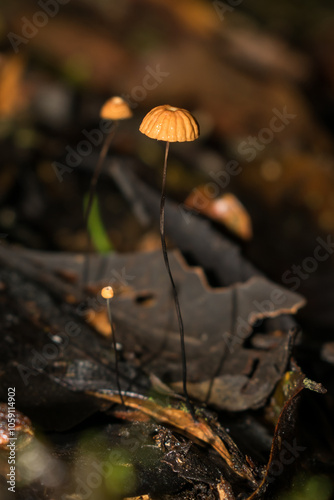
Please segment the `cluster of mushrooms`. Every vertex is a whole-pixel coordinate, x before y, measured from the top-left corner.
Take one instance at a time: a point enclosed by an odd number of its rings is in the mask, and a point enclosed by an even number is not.
[[[138,130],[150,138],[166,142],[163,172],[160,211],[160,233],[164,262],[170,279],[179,327],[181,348],[183,390],[188,408],[194,418],[194,410],[187,393],[187,371],[183,321],[178,296],[169,263],[165,237],[165,209],[166,187],[167,161],[170,142],[184,142],[193,141],[199,137],[199,125],[190,112],[184,109],[167,105],[154,107],[144,118]],[[123,98],[116,96],[109,99],[103,106],[100,112],[100,118],[113,121],[114,125],[106,138],[102,147],[98,162],[91,180],[87,205],[84,216],[86,227],[88,227],[88,221],[98,179],[101,173],[103,164],[119,121],[132,117],[132,112],[128,104]],[[107,301],[108,314],[112,334],[115,353],[115,364],[118,387],[121,399],[122,397],[118,376],[116,341],[111,315],[110,301],[113,296],[112,287],[104,287],[101,294]]]

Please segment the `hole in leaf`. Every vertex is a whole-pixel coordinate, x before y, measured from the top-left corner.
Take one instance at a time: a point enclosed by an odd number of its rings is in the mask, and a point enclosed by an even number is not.
[[[252,378],[255,372],[258,367],[260,360],[256,358],[256,359],[253,360],[253,363],[250,371],[247,375],[250,379]]]
[[[155,296],[153,293],[147,292],[146,293],[142,293],[136,296],[135,301],[138,305],[146,307],[152,307],[154,304],[156,300]]]

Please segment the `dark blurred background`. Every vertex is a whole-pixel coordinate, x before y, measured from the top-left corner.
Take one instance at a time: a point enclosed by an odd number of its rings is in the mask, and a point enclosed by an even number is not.
[[[197,142],[186,144],[173,144],[171,148],[168,185],[169,196],[182,202],[195,187],[214,182],[220,194],[233,192],[251,215],[254,239],[246,243],[240,240],[245,256],[272,279],[305,295],[309,303],[298,316],[309,339],[309,346],[331,364],[334,354],[322,344],[333,339],[334,315],[333,247],[334,233],[334,11],[332,1],[267,2],[263,0],[206,1],[202,0],[100,0],[92,2],[81,0],[16,0],[1,3],[0,27],[0,231],[2,239],[25,247],[59,251],[85,251],[87,244],[83,219],[83,200],[101,145],[94,146],[89,154],[82,155],[76,166],[60,173],[54,162],[64,165],[68,148],[75,151],[91,131],[99,128],[99,111],[104,101],[113,95],[121,95],[133,109],[134,118],[121,122],[109,154],[122,158],[130,158],[137,164],[139,175],[156,188],[160,189],[163,146],[139,133],[138,128],[143,116],[153,107],[165,103],[189,109],[200,123],[201,135]],[[110,179],[98,186],[101,225],[109,240],[109,247],[121,252],[159,247],[158,228],[141,227],[124,198]],[[226,178],[226,165],[233,160],[238,164],[238,174]],[[320,238],[325,242],[319,259],[315,253]]]

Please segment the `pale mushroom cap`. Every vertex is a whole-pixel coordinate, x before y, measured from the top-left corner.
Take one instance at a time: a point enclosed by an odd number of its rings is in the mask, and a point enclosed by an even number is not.
[[[113,288],[110,286],[105,286],[101,291],[101,296],[106,299],[110,299],[113,298],[114,294]]]
[[[168,105],[162,105],[152,109],[144,118],[140,126],[139,131],[151,138],[168,142],[182,142],[193,141],[199,137],[199,127],[197,122],[190,112],[184,109],[175,107]]]
[[[132,117],[132,112],[127,102],[123,99],[121,97],[115,96],[106,101],[102,108],[101,107],[100,116],[101,118],[111,120],[119,120],[126,119]]]

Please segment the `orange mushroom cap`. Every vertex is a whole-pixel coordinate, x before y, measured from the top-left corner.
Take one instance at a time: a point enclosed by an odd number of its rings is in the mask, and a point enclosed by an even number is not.
[[[168,105],[162,105],[152,109],[144,118],[140,126],[139,131],[151,138],[168,142],[182,142],[193,141],[199,137],[199,126],[197,122],[190,112],[184,109],[175,107]]]
[[[113,298],[114,294],[113,288],[110,286],[105,286],[101,291],[101,296],[106,299],[110,299]]]
[[[120,120],[129,118],[133,115],[131,110],[127,102],[122,98],[118,96],[114,96],[105,102],[105,103],[101,109],[100,113],[100,117],[104,119],[113,120]]]

